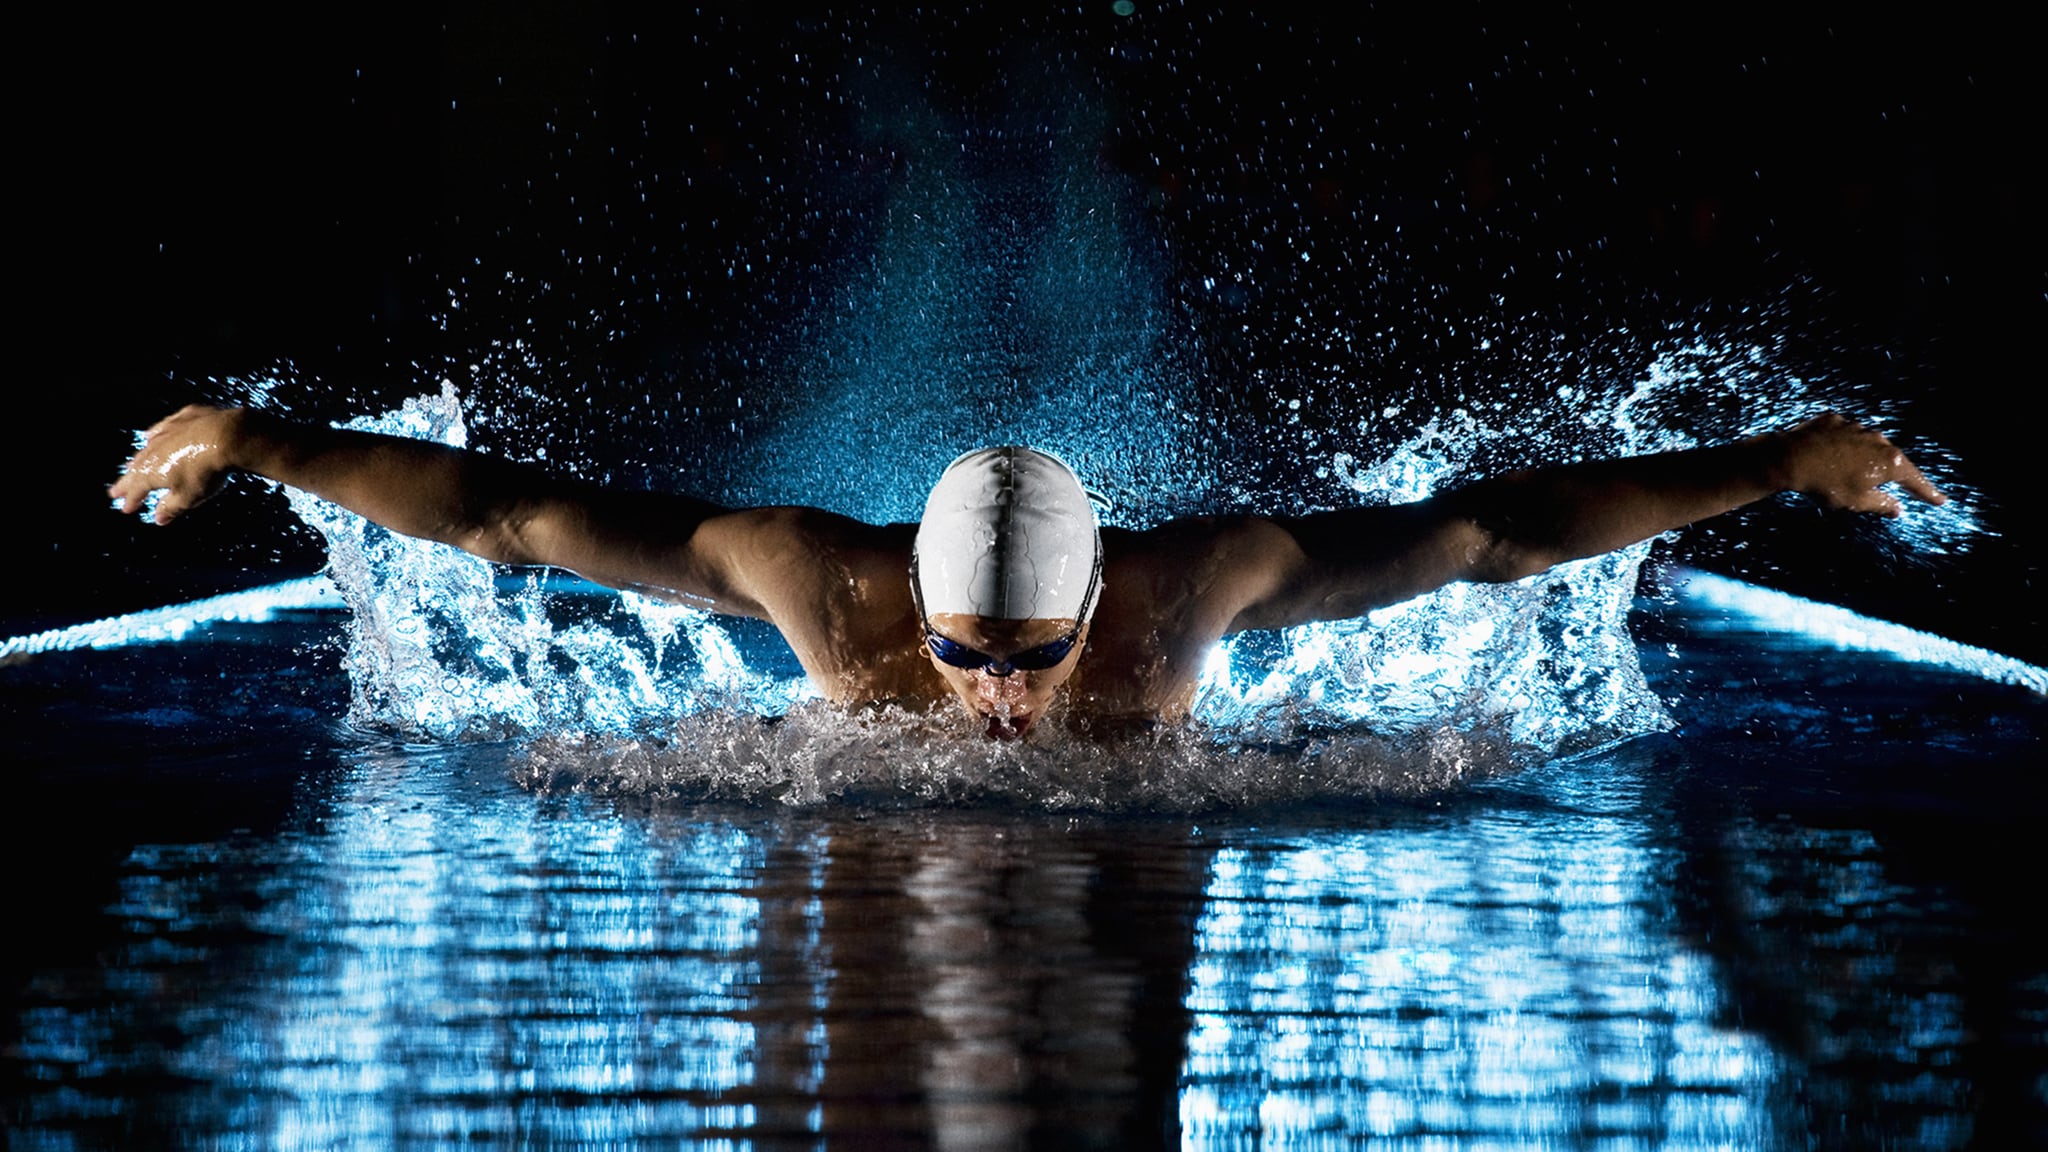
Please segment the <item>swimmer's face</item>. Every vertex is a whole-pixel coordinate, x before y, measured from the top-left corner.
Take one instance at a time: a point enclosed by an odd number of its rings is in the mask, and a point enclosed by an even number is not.
[[[1073,674],[1085,643],[1087,628],[1083,625],[1076,640],[1058,663],[1041,670],[1016,670],[997,676],[986,666],[969,669],[942,662],[927,644],[926,656],[971,714],[983,723],[989,737],[1017,740],[1043,715],[1060,686]],[[966,614],[940,613],[929,617],[930,629],[956,644],[1001,662],[1075,634],[1074,619],[1005,620]]]

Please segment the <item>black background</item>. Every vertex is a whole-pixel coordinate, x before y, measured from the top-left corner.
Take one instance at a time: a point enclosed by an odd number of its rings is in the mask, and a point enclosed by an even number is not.
[[[1623,330],[1745,323],[1781,341],[1783,362],[1851,382],[1909,446],[1936,445],[1994,532],[1964,557],[1898,564],[1794,507],[1691,538],[1691,559],[2047,662],[2037,599],[2036,423],[2043,302],[2039,97],[2025,60],[2032,32],[1948,5],[1899,20],[1860,6],[1712,6],[1608,16],[1560,5],[1381,6],[1338,18],[1275,5],[1221,12],[1171,5],[820,10],[513,3],[44,15],[20,31],[15,214],[25,241],[14,330],[28,357],[7,432],[14,448],[8,634],[310,571],[319,549],[273,502],[239,495],[161,532],[109,513],[102,492],[139,429],[183,402],[237,396],[225,379],[289,371],[294,412],[330,419],[391,405],[508,334],[525,334],[545,363],[582,369],[517,414],[554,458],[627,465],[646,429],[621,428],[610,401],[630,396],[655,415],[757,385],[734,354],[817,304],[803,269],[831,263],[916,149],[862,131],[905,91],[985,142],[1048,88],[1071,85],[1102,111],[1093,155],[1147,214],[1174,320],[1219,395],[1333,367],[1264,331],[1291,316],[1345,319],[1423,335],[1457,321],[1556,333],[1563,361]],[[1388,376],[1434,381],[1504,371],[1418,338]],[[1251,287],[1226,299],[1198,285],[1220,261],[1252,270]],[[708,444],[723,426],[676,417],[678,439]],[[1281,239],[1341,256],[1295,268]],[[526,291],[488,291],[508,271]]]

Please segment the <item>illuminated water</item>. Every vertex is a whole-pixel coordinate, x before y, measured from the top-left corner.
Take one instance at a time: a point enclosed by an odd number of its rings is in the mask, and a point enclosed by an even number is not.
[[[951,713],[846,715],[815,700],[772,632],[545,574],[517,575],[398,537],[294,492],[291,506],[327,538],[331,581],[7,642],[0,690],[19,742],[20,797],[8,831],[18,874],[41,876],[10,963],[9,1128],[19,1147],[707,1144],[734,1147],[1345,1147],[1684,1148],[1961,1148],[2038,1137],[2048,1105],[2048,952],[2032,940],[2032,823],[2039,810],[2044,670],[1707,576],[1677,587],[1628,627],[1645,546],[1512,586],[1454,588],[1358,621],[1234,639],[1206,670],[1194,726],[1124,743],[1075,742],[1054,725],[1021,746],[980,741]],[[1375,454],[1368,434],[1293,433],[1332,501],[1415,499],[1510,450],[1638,451],[1690,443],[1680,413],[1747,389],[1742,349],[1687,347],[1604,390],[1520,414],[1438,413]],[[470,433],[455,388],[363,424],[463,444]],[[1965,503],[1891,528],[1920,547],[1966,547],[1973,523]],[[881,519],[904,494],[876,486],[840,509]],[[1309,507],[1308,495],[1245,490],[1265,507]],[[1780,390],[1755,421],[1799,413]]]
[[[852,722],[813,701],[793,662],[762,630],[398,540],[299,495],[292,508],[326,537],[336,591],[295,585],[296,608],[262,600],[153,615],[0,645],[16,911],[4,985],[8,1147],[2003,1148],[2048,1145],[2048,955],[2034,933],[2043,670],[1702,579],[1629,617],[1646,549],[1219,650],[1202,684],[1200,724],[1124,744],[1074,744],[1052,724],[1025,746],[990,746],[947,713]],[[947,107],[911,51],[871,51],[864,16],[828,21],[853,56],[780,43],[750,59],[726,29],[648,50],[663,79],[709,76],[684,120],[732,122],[726,161],[630,103],[546,109],[544,153],[557,168],[479,177],[516,194],[511,216],[464,202],[436,303],[444,339],[389,386],[423,395],[367,425],[519,457],[603,481],[735,501],[805,501],[875,520],[908,518],[943,463],[979,443],[1019,439],[1058,451],[1115,503],[1107,519],[1415,499],[1461,477],[1565,460],[1713,443],[1834,408],[1895,427],[1900,411],[1824,330],[1789,321],[1785,304],[1680,312],[1591,276],[1586,252],[1522,250],[1513,236],[1572,191],[1523,172],[1511,211],[1422,211],[1442,176],[1377,166],[1482,109],[1376,86],[1334,49],[1302,57],[1329,107],[1286,79],[1283,117],[1243,113],[1228,54],[1157,51],[1157,92],[1117,91],[1042,28],[998,70],[1000,94]],[[1957,500],[1860,538],[1858,566],[1967,549],[1979,532],[1968,474],[1937,445],[1913,445]],[[200,390],[305,416],[386,408],[289,372],[248,374]],[[573,178],[572,151],[610,155],[597,196]],[[1347,173],[1335,207],[1308,203],[1292,184]],[[534,188],[561,189],[576,228],[551,228]]]
[[[4,1057],[10,1147],[374,1147],[447,1142],[587,1148],[690,1140],[735,1147],[1143,1147],[1177,1126],[1187,1147],[1342,1147],[1374,1135],[1393,1147],[1634,1148],[2019,1148],[2048,1111],[2048,953],[2035,932],[2034,857],[2043,697],[1968,674],[1766,633],[1686,592],[1638,620],[1646,675],[1678,728],[1595,754],[1363,799],[1314,748],[1268,749],[1260,771],[1333,776],[1246,799],[1161,789],[1136,810],[1102,814],[1099,782],[1051,795],[1032,767],[987,744],[978,796],[920,796],[913,735],[885,734],[863,795],[703,800],[703,773],[663,785],[609,766],[650,742],[582,753],[589,780],[547,786],[567,750],[519,741],[416,745],[336,723],[347,696],[338,612],[289,608],[266,623],[219,623],[175,643],[50,653],[0,669],[0,704],[16,737],[6,839],[18,888]]]

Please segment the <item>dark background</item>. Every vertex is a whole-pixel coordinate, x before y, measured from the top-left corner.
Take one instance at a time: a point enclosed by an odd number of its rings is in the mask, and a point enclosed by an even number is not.
[[[1004,133],[1068,90],[1099,111],[1085,143],[1104,179],[1131,190],[1182,351],[1223,407],[1249,411],[1329,374],[1456,402],[1465,380],[1498,381],[1516,370],[1439,336],[1460,326],[1550,339],[1550,375],[1628,370],[1634,332],[1732,331],[1773,344],[1778,363],[1843,384],[1907,444],[1942,459],[1990,529],[1966,555],[1903,560],[1798,507],[1769,508],[1684,545],[1692,560],[2048,663],[2037,595],[2036,421],[2043,294],[2039,99],[2028,67],[2032,30],[1943,6],[1900,21],[1861,7],[1713,6],[1604,17],[1560,5],[1379,6],[1341,19],[1275,6],[1220,14],[1179,6],[836,10],[511,3],[45,16],[22,31],[17,219],[28,240],[15,331],[31,355],[10,426],[18,497],[5,632],[13,634],[312,570],[320,552],[273,500],[239,495],[160,533],[109,513],[102,493],[138,429],[189,400],[240,398],[242,378],[283,377],[277,395],[298,415],[333,419],[392,405],[517,337],[534,363],[528,389],[471,397],[499,407],[500,447],[638,483],[660,483],[646,446],[663,435],[701,455],[732,427],[720,406],[776,384],[747,353],[819,306],[818,268],[837,267],[928,140],[888,123],[894,105],[933,110],[1002,165]],[[1400,332],[1399,350],[1354,361],[1285,335],[1304,326]],[[1250,274],[1228,294],[1203,287],[1222,264]]]

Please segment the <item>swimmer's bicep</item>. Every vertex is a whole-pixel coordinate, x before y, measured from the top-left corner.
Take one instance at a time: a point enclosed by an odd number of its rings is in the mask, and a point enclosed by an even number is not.
[[[801,549],[788,509],[729,509],[687,497],[653,493],[564,492],[533,503],[508,523],[510,542],[495,559],[563,568],[604,586],[635,591],[729,615],[767,617],[779,558]]]

